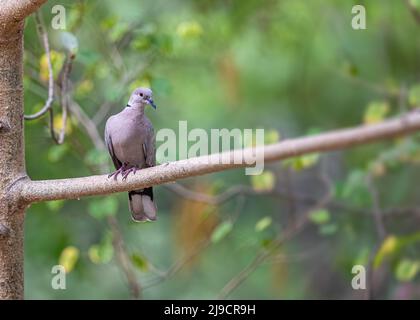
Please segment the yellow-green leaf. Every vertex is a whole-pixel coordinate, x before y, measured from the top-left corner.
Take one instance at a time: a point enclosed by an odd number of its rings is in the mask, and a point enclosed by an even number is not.
[[[266,216],[258,221],[255,226],[255,230],[258,232],[265,230],[268,227],[272,224],[272,218],[268,216]]]
[[[289,166],[293,169],[297,171],[298,171],[309,168],[315,165],[318,161],[320,157],[319,153],[311,153],[313,154],[309,154],[297,157],[292,158],[285,161],[284,160],[284,165]]]
[[[114,252],[113,246],[112,243],[112,236],[110,233],[106,233],[101,242],[98,244],[93,245],[89,248],[88,253],[89,258],[92,262],[96,264],[100,264],[100,263],[104,264],[108,263],[112,259]]]
[[[185,21],[187,22],[183,22],[178,25],[176,31],[179,36],[186,39],[191,38],[197,38],[201,36],[203,32],[203,29],[201,25],[196,21]]]
[[[408,95],[408,99],[410,106],[415,107],[419,107],[420,105],[420,84],[416,84],[410,88]]]
[[[53,201],[50,201],[46,203],[48,209],[52,211],[56,211],[60,210],[63,206],[65,202],[64,200],[57,200]]]
[[[270,191],[274,189],[276,178],[275,180],[275,175],[270,171],[266,171],[259,175],[257,175],[251,176],[251,182],[252,186],[255,191]]]
[[[402,259],[398,264],[395,271],[395,275],[398,280],[403,282],[407,282],[413,280],[414,278],[420,270],[420,262],[419,260],[415,261],[408,259]]]
[[[227,221],[219,224],[213,232],[211,236],[211,240],[213,243],[217,243],[221,241],[224,238],[232,231],[233,227],[233,226],[232,222]]]
[[[364,117],[364,123],[367,124],[372,124],[377,123],[382,121],[389,112],[390,110],[389,104],[386,102],[379,101],[376,101],[369,103],[365,112]]]
[[[78,260],[79,256],[79,251],[76,247],[72,246],[68,246],[62,251],[60,256],[59,259],[59,264],[63,266],[66,272],[66,273],[70,273],[74,268]]]
[[[132,253],[131,259],[134,265],[135,266],[140,270],[144,272],[148,271],[149,267],[149,264],[146,258],[141,254],[134,253],[133,255]]]
[[[310,212],[309,216],[309,220],[315,224],[324,224],[330,221],[330,214],[328,210],[324,209],[319,209],[311,212]]]
[[[275,143],[279,141],[281,136],[279,132],[277,130],[273,129],[272,129],[265,132],[264,137],[265,144],[270,144]]]
[[[398,248],[398,240],[396,236],[390,235],[384,240],[375,257],[373,262],[373,266],[375,269],[379,267],[385,259],[395,253]]]

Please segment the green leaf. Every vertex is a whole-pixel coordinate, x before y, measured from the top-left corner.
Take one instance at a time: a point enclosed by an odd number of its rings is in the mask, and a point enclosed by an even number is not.
[[[369,103],[365,112],[364,117],[364,123],[366,124],[370,124],[377,123],[383,121],[383,120],[390,110],[389,104],[387,102],[379,101],[376,101]]]
[[[92,200],[89,202],[88,211],[90,215],[98,219],[101,219],[107,216],[114,215],[117,213],[118,207],[118,201],[115,197],[111,196],[108,196],[101,200]]]
[[[356,77],[359,73],[359,71],[356,65],[349,62],[346,62],[343,67],[343,72],[349,76],[354,77]]]
[[[251,176],[251,182],[252,186],[255,191],[270,191],[274,188],[275,184],[275,175],[270,171],[266,171],[259,175],[257,175]]]
[[[221,241],[224,238],[232,231],[233,227],[233,223],[229,221],[228,221],[220,223],[217,227],[216,227],[211,236],[211,240],[213,243],[217,243]]]
[[[265,249],[270,249],[274,241],[274,238],[267,238],[262,240],[261,241],[261,246]]]
[[[111,261],[112,257],[113,257],[114,251],[112,243],[112,234],[110,233],[106,233],[101,242],[98,244],[93,245],[89,248],[88,255],[91,261],[96,264],[101,264],[99,263],[105,264]]]
[[[264,230],[272,224],[272,218],[268,216],[266,216],[258,221],[255,226],[255,230],[258,232],[260,232]]]
[[[412,86],[409,91],[408,94],[408,99],[410,106],[415,107],[419,107],[420,105],[420,84],[415,84],[417,85]]]
[[[404,248],[408,247],[417,243],[420,242],[420,232],[416,232],[411,234],[398,237],[394,235],[391,235],[386,238],[379,249],[374,259],[373,264],[374,268],[378,268],[386,258],[388,258],[400,252]]]
[[[69,246],[65,248],[64,248],[60,255],[59,262],[59,264],[63,266],[65,270],[66,274],[67,273],[71,272],[74,268],[78,260],[79,256],[79,249],[73,246]]]
[[[199,38],[203,33],[203,29],[201,25],[196,21],[185,21],[187,22],[183,22],[178,25],[176,31],[179,36],[184,39],[190,39]]]
[[[403,282],[407,282],[413,280],[415,276],[416,276],[420,269],[420,262],[419,260],[415,261],[408,259],[402,259],[398,264],[395,271],[395,275],[398,280]]]
[[[385,259],[393,254],[399,249],[398,238],[393,235],[389,235],[383,242],[376,255],[374,259],[373,264],[374,269],[377,269],[382,263]]]
[[[144,272],[148,271],[149,267],[149,264],[146,258],[146,257],[141,254],[134,253],[133,255],[132,253],[131,259],[133,263],[133,265],[139,269],[139,270]]]
[[[264,135],[264,140],[265,144],[271,144],[275,143],[279,141],[281,136],[280,137],[280,133],[277,130],[273,129],[266,131]]]
[[[67,152],[68,151],[68,147],[67,144],[62,144],[64,145],[56,145],[49,148],[47,157],[50,162],[54,163],[60,161]]]
[[[321,225],[319,229],[319,233],[324,236],[327,236],[332,235],[336,233],[338,229],[338,226],[335,224],[329,223],[331,224],[327,224]]]
[[[50,210],[55,212],[61,209],[63,206],[65,202],[64,200],[56,200],[54,201],[50,201],[46,203],[47,208]]]
[[[330,219],[330,214],[328,210],[324,209],[317,209],[319,210],[312,211],[309,215],[309,220],[315,224],[317,224],[319,225],[327,223]]]
[[[311,153],[313,154],[309,154],[301,156],[288,159],[284,161],[284,165],[289,166],[293,169],[297,171],[298,171],[309,168],[315,165],[318,161],[320,157],[319,153]]]

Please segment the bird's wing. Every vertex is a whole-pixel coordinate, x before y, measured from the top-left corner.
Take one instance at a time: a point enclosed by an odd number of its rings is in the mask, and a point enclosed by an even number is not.
[[[109,132],[108,126],[108,122],[105,127],[105,142],[109,153],[116,169],[119,169],[122,165],[122,164],[115,155],[113,146],[112,142],[112,138]]]
[[[155,152],[155,140],[154,131],[153,127],[150,122],[145,126],[146,132],[146,136],[143,145],[143,149],[147,167],[151,167],[156,165]]]

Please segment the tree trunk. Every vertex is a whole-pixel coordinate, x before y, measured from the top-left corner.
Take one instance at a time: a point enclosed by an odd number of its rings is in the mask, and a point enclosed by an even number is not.
[[[22,81],[23,49],[23,32],[24,22],[22,21],[8,32],[0,33],[0,299],[22,299],[24,295],[23,253],[24,206],[18,203],[18,198],[16,194],[8,193],[8,189],[14,181],[25,175],[23,131],[23,85]]]

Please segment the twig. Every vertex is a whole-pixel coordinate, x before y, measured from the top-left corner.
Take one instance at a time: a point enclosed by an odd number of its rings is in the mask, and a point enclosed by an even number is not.
[[[143,291],[157,285],[166,280],[172,277],[182,269],[189,262],[206,248],[210,245],[211,241],[207,239],[200,243],[188,254],[176,261],[173,265],[153,279],[151,280],[143,286]]]
[[[32,115],[25,115],[24,118],[26,120],[31,120],[38,119],[46,113],[51,109],[54,98],[54,78],[52,65],[51,58],[51,54],[49,44],[48,36],[41,18],[40,11],[36,11],[35,16],[34,14],[37,30],[39,35],[42,41],[47,60],[48,74],[48,97],[44,105],[41,110]]]
[[[50,129],[52,133],[52,137],[57,144],[61,144],[64,142],[67,123],[69,102],[69,80],[68,78],[72,67],[73,61],[75,57],[73,53],[68,52],[60,74],[60,86],[61,90],[60,95],[61,99],[60,99],[62,110],[62,125],[57,139],[55,135],[53,126],[54,124],[53,118],[50,124]],[[51,116],[53,114],[51,111]]]
[[[373,217],[376,230],[378,238],[378,241],[381,242],[385,239],[386,235],[386,231],[383,219],[383,215],[381,211],[379,200],[379,196],[377,191],[373,183],[372,179],[373,178],[369,175],[366,180],[368,180],[366,182],[369,192],[371,196],[373,207]]]
[[[119,228],[118,222],[115,217],[109,216],[107,219],[108,224],[111,228],[111,230],[113,237],[113,246],[116,253],[117,261],[127,280],[128,287],[130,288],[131,295],[133,299],[139,299],[141,296],[142,289],[137,279],[131,263],[130,257],[128,256],[123,237]]]
[[[320,201],[304,213],[299,216],[296,220],[290,223],[288,228],[282,233],[271,243],[269,247],[257,254],[253,261],[235,276],[226,284],[218,295],[218,299],[225,299],[236,289],[264,262],[282,245],[301,231],[308,223],[308,216],[312,211],[325,206],[330,201],[332,194],[331,184],[328,178],[324,175],[321,176],[326,186],[326,190],[325,194]]]

